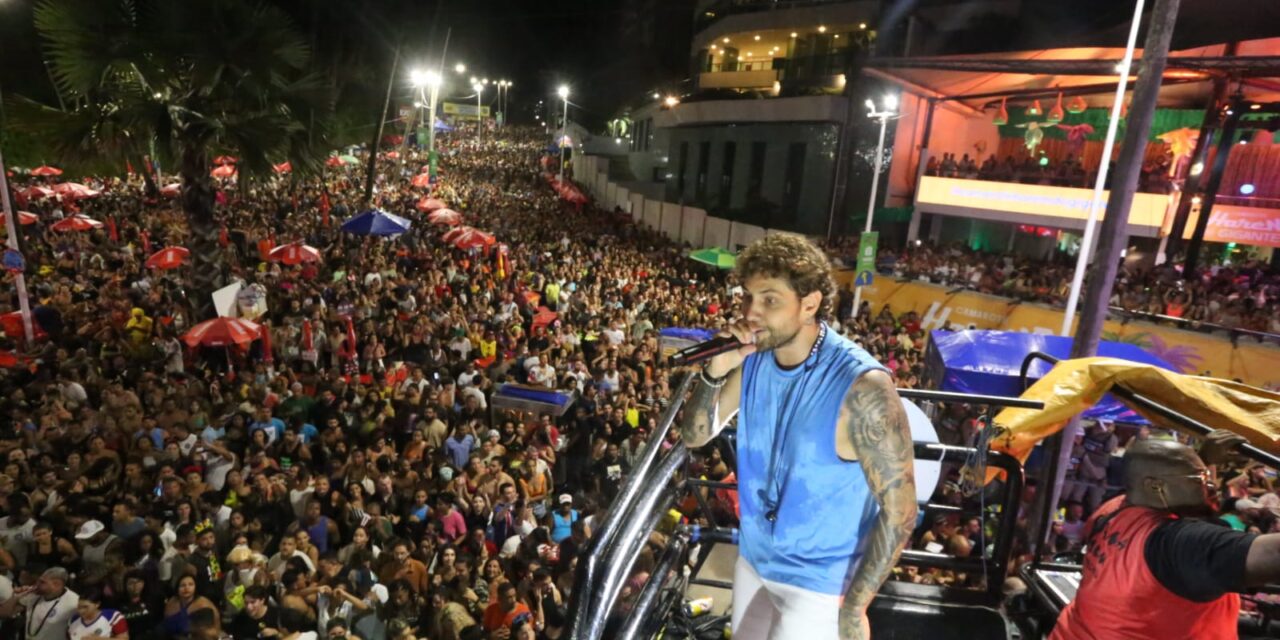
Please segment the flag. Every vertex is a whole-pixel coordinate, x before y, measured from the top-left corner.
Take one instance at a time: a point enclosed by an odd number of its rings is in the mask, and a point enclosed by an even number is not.
[[[220,228],[219,235],[219,244],[224,248],[229,245],[229,236],[228,231],[225,225]]]
[[[143,255],[151,255],[151,246],[149,232],[145,229],[141,231],[141,238],[143,249]]]
[[[112,242],[119,242],[119,238],[117,226],[113,216],[109,216],[106,221],[109,237]]]

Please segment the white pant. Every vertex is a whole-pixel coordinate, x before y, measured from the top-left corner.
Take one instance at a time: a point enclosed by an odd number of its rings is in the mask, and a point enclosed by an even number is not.
[[[838,640],[838,621],[841,596],[824,594],[761,578],[745,559],[739,555],[735,565],[732,617],[733,640]]]

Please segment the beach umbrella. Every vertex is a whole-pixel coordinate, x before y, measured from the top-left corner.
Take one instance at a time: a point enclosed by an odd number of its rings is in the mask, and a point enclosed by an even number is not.
[[[722,269],[731,269],[735,267],[736,263],[736,255],[718,247],[711,247],[699,250],[688,253],[690,259]]]
[[[222,165],[217,167],[210,172],[210,176],[216,178],[230,178],[236,175],[237,171],[234,165]]]
[[[101,228],[105,226],[102,222],[78,214],[66,218],[50,226],[52,230],[63,232],[80,231]]]
[[[422,212],[429,212],[441,209],[445,209],[447,205],[441,200],[425,196],[419,199],[415,207],[416,209]]]
[[[181,266],[190,254],[189,250],[183,247],[177,246],[171,246],[163,249],[150,256],[144,263],[145,267],[163,270],[173,269]]]
[[[64,200],[72,200],[92,198],[96,197],[101,194],[99,191],[92,189],[83,184],[72,182],[66,182],[53,185],[51,188],[54,192],[62,196]]]
[[[343,222],[340,228],[346,232],[359,235],[367,235],[386,236],[402,234],[408,231],[412,223],[407,219],[379,210],[371,209]]]
[[[55,167],[49,166],[40,166],[31,171],[31,176],[44,177],[59,176],[63,174],[63,171]]]
[[[427,219],[429,223],[452,226],[457,226],[462,224],[462,216],[458,212],[447,209],[438,209],[429,214]]]
[[[16,193],[18,197],[25,200],[37,200],[54,196],[56,192],[48,188],[40,186],[31,186]]]
[[[411,186],[418,188],[426,188],[430,186],[431,182],[431,178],[429,174],[425,173],[415,175],[411,180]]]
[[[293,170],[290,162],[287,161],[282,163],[273,165],[273,169],[276,173],[281,174],[289,173]]]
[[[17,211],[18,218],[17,218],[19,225],[29,225],[37,223],[39,221],[39,217],[33,213],[25,211]],[[0,212],[0,220],[5,220],[4,214]]]
[[[318,262],[322,259],[319,250],[314,247],[298,242],[278,246],[269,252],[267,260],[288,265],[297,265],[306,262]]]
[[[466,226],[460,226],[447,231],[442,235],[442,239],[446,242],[450,242],[451,243],[463,234],[471,231],[475,231],[474,227]]]
[[[260,337],[261,333],[261,328],[258,324],[244,319],[220,317],[194,325],[181,339],[190,347],[194,348],[198,346],[221,347],[236,345],[245,345]]]
[[[228,165],[233,165],[237,163],[238,159],[234,157],[225,155],[221,155],[214,159],[214,164],[221,166]]]
[[[181,183],[172,183],[165,186],[160,189],[160,193],[162,196],[172,198],[180,196],[181,192]]]
[[[496,238],[492,235],[488,233],[474,229],[472,229],[457,236],[452,242],[454,246],[460,249],[465,250],[488,247],[496,243]]]

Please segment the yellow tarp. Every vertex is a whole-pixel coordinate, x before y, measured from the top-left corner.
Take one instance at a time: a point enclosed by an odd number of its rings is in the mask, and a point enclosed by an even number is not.
[[[1044,401],[1044,410],[1006,408],[995,417],[994,424],[1003,431],[991,440],[991,448],[1008,453],[1025,462],[1036,443],[1060,431],[1069,419],[1093,405],[1114,385],[1119,385],[1213,428],[1227,429],[1240,435],[1262,450],[1280,455],[1280,394],[1243,384],[1218,379],[1177,374],[1160,368],[1119,359],[1095,357],[1061,361],[1052,370],[1023,393],[1022,398]],[[1169,420],[1115,396],[1157,426],[1175,428]]]

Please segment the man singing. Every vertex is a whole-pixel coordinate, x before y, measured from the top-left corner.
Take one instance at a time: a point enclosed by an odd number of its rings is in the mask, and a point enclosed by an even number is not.
[[[745,286],[744,317],[727,331],[744,346],[709,360],[700,372],[680,425],[684,441],[692,448],[707,443],[738,413],[738,473],[741,513],[740,551],[735,573],[732,625],[734,640],[807,638],[852,640],[870,637],[866,609],[911,535],[917,512],[913,475],[913,447],[907,419],[889,374],[868,353],[834,332],[822,320],[834,308],[836,288],[828,260],[819,248],[799,236],[782,234],[765,237],[742,252],[735,267]]]

